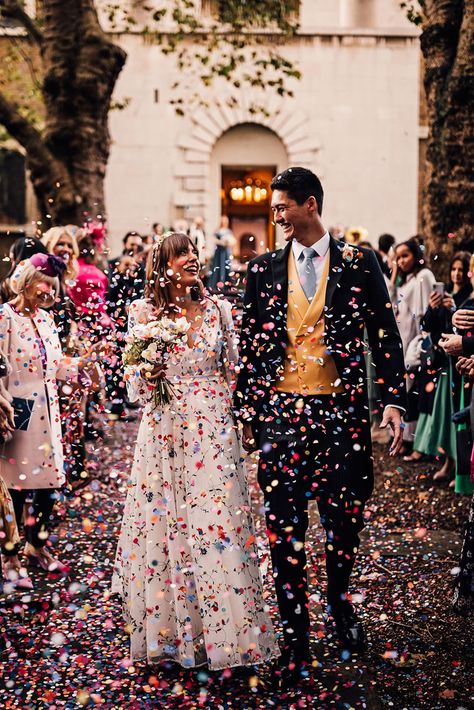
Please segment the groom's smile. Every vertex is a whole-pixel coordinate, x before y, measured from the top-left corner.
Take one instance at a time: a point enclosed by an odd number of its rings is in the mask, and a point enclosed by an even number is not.
[[[317,204],[314,197],[309,198],[300,204],[294,199],[286,191],[275,189],[272,194],[272,202],[271,207],[275,223],[282,228],[285,241],[288,242],[293,238],[305,245],[311,246],[325,231],[318,219],[317,210]]]

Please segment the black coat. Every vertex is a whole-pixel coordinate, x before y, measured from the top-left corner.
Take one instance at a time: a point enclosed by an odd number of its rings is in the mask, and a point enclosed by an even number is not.
[[[344,245],[331,238],[330,245],[330,262],[324,315],[325,319],[325,342],[334,360],[343,386],[356,406],[367,411],[367,378],[364,354],[367,349],[363,336],[366,327],[384,405],[397,405],[405,408],[405,372],[402,345],[385,281],[375,255],[371,250]],[[258,429],[258,416],[273,387],[282,373],[287,342],[288,256],[291,243],[283,249],[262,255],[249,263],[242,321],[240,370],[235,391],[235,407],[240,418]]]
[[[119,331],[127,331],[128,309],[131,302],[144,296],[145,280],[145,270],[142,264],[139,266],[135,274],[127,273],[123,274],[117,271],[117,267],[120,261],[121,257],[109,261],[108,275],[109,277],[109,286],[107,294],[107,307],[109,315],[112,317]]]

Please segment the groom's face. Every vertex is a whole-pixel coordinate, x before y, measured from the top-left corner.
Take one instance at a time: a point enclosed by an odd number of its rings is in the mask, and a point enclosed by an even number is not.
[[[284,191],[276,190],[272,192],[272,200],[271,207],[275,223],[281,227],[284,235],[285,241],[289,241],[293,238],[298,239],[302,234],[306,233],[308,226],[308,222],[311,222],[311,211],[308,207],[308,201],[300,205]]]

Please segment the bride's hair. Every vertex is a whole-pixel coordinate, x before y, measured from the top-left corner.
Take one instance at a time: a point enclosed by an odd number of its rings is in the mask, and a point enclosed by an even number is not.
[[[170,260],[188,252],[189,246],[196,250],[194,243],[185,233],[173,232],[166,235],[154,244],[148,255],[146,265],[146,275],[145,296],[150,299],[159,312],[167,311],[172,301],[169,287],[171,282],[167,272]],[[204,290],[201,280],[192,290],[191,295],[194,300],[200,300],[204,295]]]

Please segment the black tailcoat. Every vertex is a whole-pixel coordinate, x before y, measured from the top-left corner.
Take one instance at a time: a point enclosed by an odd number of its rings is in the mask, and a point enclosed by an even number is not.
[[[338,242],[330,238],[330,262],[324,312],[325,324],[325,343],[335,362],[346,396],[353,404],[359,416],[365,423],[363,436],[365,452],[370,453],[370,429],[368,413],[367,378],[364,354],[370,346],[384,405],[395,405],[405,408],[405,373],[402,344],[384,278],[374,253],[370,250]],[[282,376],[287,339],[288,259],[291,243],[286,248],[259,256],[249,263],[241,332],[241,361],[235,396],[235,407],[241,420],[251,423],[255,434],[260,441],[261,414],[278,379]]]

